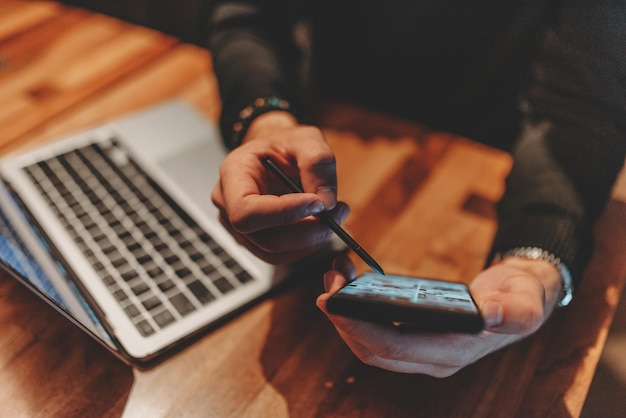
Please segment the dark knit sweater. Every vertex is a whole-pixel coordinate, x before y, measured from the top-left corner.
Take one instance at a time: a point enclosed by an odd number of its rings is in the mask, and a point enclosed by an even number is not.
[[[592,253],[592,226],[602,212],[626,154],[626,0],[512,0],[500,3],[489,0],[333,0],[294,1],[278,0],[217,2],[211,18],[208,44],[213,56],[223,102],[221,125],[224,138],[233,147],[231,128],[238,112],[258,97],[279,96],[305,109],[301,71],[303,58],[309,63],[307,85],[316,95],[349,101],[477,140],[513,152],[514,162],[505,193],[498,206],[499,228],[493,244],[493,252],[523,246],[538,246],[558,256],[571,269],[576,285]],[[302,52],[295,35],[301,21],[310,29],[311,55]]]

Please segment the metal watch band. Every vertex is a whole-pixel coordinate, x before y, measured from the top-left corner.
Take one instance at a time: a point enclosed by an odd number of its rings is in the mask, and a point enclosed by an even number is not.
[[[562,296],[558,306],[561,307],[567,306],[573,298],[573,280],[570,272],[566,265],[558,257],[546,250],[536,247],[517,247],[495,255],[494,260],[499,261],[508,257],[519,257],[534,260],[543,260],[548,262],[554,266],[559,272],[562,284]]]

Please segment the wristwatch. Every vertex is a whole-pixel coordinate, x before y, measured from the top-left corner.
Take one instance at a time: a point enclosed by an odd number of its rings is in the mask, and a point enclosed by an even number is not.
[[[508,257],[519,257],[532,260],[543,260],[548,262],[554,266],[560,274],[562,285],[562,296],[558,306],[561,307],[567,306],[573,298],[573,280],[570,272],[566,265],[556,256],[548,251],[538,247],[518,247],[500,253],[496,253],[494,259],[496,262]]]

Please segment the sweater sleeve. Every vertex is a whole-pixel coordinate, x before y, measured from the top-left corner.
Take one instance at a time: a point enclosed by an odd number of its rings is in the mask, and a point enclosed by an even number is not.
[[[513,166],[508,178],[506,191],[499,205],[499,228],[493,246],[493,253],[521,246],[536,246],[547,250],[558,256],[572,272],[575,286],[579,284],[581,274],[591,257],[593,249],[592,227],[601,214],[610,196],[612,186],[624,162],[626,152],[626,3],[620,0],[573,0],[563,2],[564,6],[544,36],[531,87],[523,106],[525,125],[513,154]]]
[[[221,0],[214,5],[210,18],[207,44],[212,56],[222,100],[222,108],[220,127],[225,142],[231,148],[237,145],[233,142],[232,127],[240,110],[253,103],[256,98],[274,96],[287,100],[293,105],[296,99],[295,88],[297,81],[297,71],[299,59],[299,52],[294,40],[295,25],[297,21],[296,2],[285,0],[249,0],[227,1]]]

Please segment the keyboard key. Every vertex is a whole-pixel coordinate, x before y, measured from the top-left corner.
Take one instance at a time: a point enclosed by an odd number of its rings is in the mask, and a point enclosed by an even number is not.
[[[194,253],[190,254],[190,259],[196,263],[205,258],[205,257],[202,253],[198,252],[192,252]]]
[[[117,300],[121,302],[122,301],[127,299],[128,297],[125,292],[121,289],[117,289],[113,294],[116,299]]]
[[[151,239],[151,241],[154,247],[157,251],[162,252],[169,248],[168,247],[166,243],[159,239],[155,234],[156,239]]]
[[[110,257],[114,257],[118,253],[116,248],[108,239],[103,236],[104,238],[100,240],[99,244],[105,254]],[[96,241],[98,241],[97,238]]]
[[[116,252],[116,253],[111,255],[113,256],[110,261],[113,267],[119,270],[121,268],[127,264],[127,260],[120,254]]]
[[[213,282],[216,287],[223,293],[226,293],[234,289],[234,287],[226,278],[222,277],[219,278]]]
[[[164,273],[162,269],[158,266],[155,266],[155,267],[148,269],[147,272],[150,277],[154,278]]]
[[[238,280],[242,283],[246,283],[252,281],[253,279],[253,277],[246,271],[242,271],[238,273],[237,272],[236,276]]]
[[[123,272],[121,273],[121,277],[127,282],[137,277],[138,277],[138,273],[132,270],[128,270],[130,271]]]
[[[158,297],[154,296],[151,297],[143,301],[142,302],[143,306],[148,310],[151,310],[161,305],[162,303]]]
[[[188,284],[187,286],[198,300],[203,304],[206,304],[211,301],[215,299],[215,297],[200,281],[196,280]]]
[[[172,281],[168,279],[166,279],[163,281],[158,283],[157,285],[161,291],[166,292],[171,289],[175,287],[175,283]]]
[[[108,286],[111,286],[115,284],[116,283],[115,279],[111,276],[109,275],[105,275],[102,279],[104,283]]]
[[[201,270],[205,275],[209,276],[216,271],[216,268],[212,265],[206,265],[201,268]]]
[[[103,264],[101,262],[97,261],[93,263],[92,266],[96,271],[100,272],[104,270],[105,270],[105,268]]]
[[[187,250],[191,247],[193,247],[193,243],[190,241],[185,239],[181,239],[177,242],[179,242],[179,246],[184,249]]]
[[[135,317],[140,314],[140,310],[134,305],[129,305],[124,308],[124,309],[127,315],[131,318]]]
[[[153,317],[156,323],[162,328],[166,326],[175,321],[175,319],[173,315],[168,311],[163,311],[153,316]]]
[[[143,336],[148,336],[154,333],[154,330],[150,324],[145,320],[142,320],[136,324],[137,327],[140,332]]]
[[[136,258],[139,263],[144,265],[148,263],[152,260],[152,258],[151,256],[147,254],[144,254]]]
[[[175,254],[172,254],[164,258],[165,262],[171,265],[176,263],[180,262],[180,258],[176,255]]]
[[[230,258],[224,261],[224,265],[228,268],[231,269],[236,266],[238,266],[238,264],[234,259]]]
[[[135,241],[130,241],[127,246],[128,250],[132,252],[137,250],[137,249],[141,248],[141,244],[139,242]]]
[[[190,275],[191,275],[191,270],[188,268],[184,266],[175,270],[176,275],[181,278],[184,278]]]
[[[199,233],[199,237],[201,240],[203,242],[207,244],[213,242],[213,240],[209,235],[204,232],[200,230]]]
[[[131,289],[134,294],[138,296],[144,293],[150,289],[148,285],[142,282],[141,282],[131,287]]]
[[[185,295],[180,293],[169,298],[170,301],[181,315],[183,316],[195,310],[195,308],[193,305]]]

